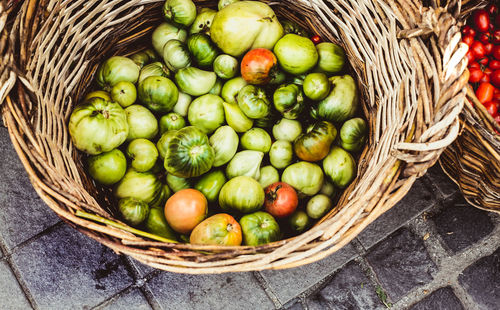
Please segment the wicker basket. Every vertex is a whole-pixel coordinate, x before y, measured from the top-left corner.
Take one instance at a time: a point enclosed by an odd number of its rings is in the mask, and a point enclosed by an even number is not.
[[[500,135],[494,131],[500,132],[500,127],[477,99],[471,87],[467,85],[467,99],[460,120],[463,129],[455,142],[444,151],[440,159],[440,164],[445,172],[459,187],[466,200],[471,204],[479,208],[500,213]],[[461,26],[466,20],[474,10],[485,6],[491,1],[464,1],[464,6],[459,19]]]
[[[459,129],[458,116],[463,107],[468,76],[465,55],[468,47],[460,42],[459,29],[451,12],[457,12],[458,4],[454,1],[446,8],[425,8],[418,2],[405,0],[353,1],[286,0],[269,2],[277,14],[294,20],[326,39],[343,45],[359,83],[364,113],[370,128],[369,144],[360,156],[357,177],[340,198],[336,207],[310,230],[296,237],[261,246],[205,246],[154,241],[132,234],[124,224],[111,226],[76,216],[77,209],[113,221],[113,210],[106,191],[95,187],[83,168],[81,155],[71,144],[66,126],[71,110],[90,86],[98,64],[111,55],[135,52],[138,42],[148,42],[153,27],[159,23],[162,2],[154,0],[74,1],[39,0],[22,2],[19,13],[11,18],[0,40],[2,55],[0,98],[3,102],[3,117],[15,148],[30,177],[35,189],[45,202],[65,221],[76,229],[109,247],[159,269],[195,274],[289,268],[313,262],[326,257],[348,243],[369,224],[399,201],[408,191],[415,180],[436,162],[441,153],[457,136]],[[195,1],[198,5],[215,7],[218,1]]]

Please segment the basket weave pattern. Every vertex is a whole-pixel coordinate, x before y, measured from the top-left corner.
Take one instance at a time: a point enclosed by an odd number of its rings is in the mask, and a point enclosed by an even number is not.
[[[336,207],[310,230],[296,237],[257,247],[246,246],[228,247],[165,243],[143,239],[123,230],[77,217],[76,209],[111,219],[114,213],[110,193],[94,185],[86,173],[82,163],[82,156],[72,145],[66,126],[72,109],[89,89],[98,64],[111,55],[130,54],[150,39],[151,32],[159,22],[162,2],[156,0],[70,1],[41,0],[23,2],[16,16],[8,15],[5,2],[0,9],[0,57],[10,60],[0,67],[0,101],[3,105],[3,117],[15,148],[29,175],[35,189],[52,210],[76,229],[118,252],[126,254],[154,267],[175,272],[196,273],[212,273],[289,268],[313,262],[328,256],[349,242],[370,223],[390,208],[406,194],[415,180],[436,162],[441,153],[456,137],[459,131],[458,116],[463,107],[468,76],[465,55],[467,47],[460,43],[460,32],[453,14],[460,10],[455,0],[446,7],[425,8],[420,2],[406,0],[350,1],[289,0],[268,2],[278,15],[295,20],[326,40],[342,44],[358,81],[363,110],[370,127],[369,141],[359,160],[357,177],[340,198]],[[215,7],[217,1],[195,1],[198,5]],[[6,16],[11,16],[10,23],[2,23]]]

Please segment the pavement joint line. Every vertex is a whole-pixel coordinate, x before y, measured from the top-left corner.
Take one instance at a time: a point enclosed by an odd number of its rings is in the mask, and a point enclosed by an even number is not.
[[[163,308],[159,302],[157,300],[153,292],[149,287],[148,284],[147,286],[149,280],[150,280],[155,276],[159,275],[159,269],[158,272],[154,271],[149,274],[144,278],[149,277],[147,281],[140,287],[141,292],[142,292],[150,306],[155,310],[163,310]],[[152,275],[151,276],[151,277],[148,276]]]
[[[5,251],[4,255],[9,257],[13,254],[18,250],[42,236],[47,234],[53,231],[64,224],[65,224],[63,221],[59,220],[58,222],[50,226],[49,226],[36,234],[25,240],[14,246],[10,251],[5,247]],[[4,246],[3,243],[2,246]]]
[[[274,305],[276,309],[280,309],[284,307],[284,306],[277,296],[277,295],[272,289],[260,272],[261,271],[253,271],[252,273],[254,277],[257,281],[268,297],[270,299]]]
[[[500,226],[498,217],[495,216],[495,228],[491,233],[467,248],[453,255],[449,255],[443,246],[442,241],[433,227],[423,219],[419,218],[412,222],[410,227],[419,237],[424,238],[425,234],[429,233],[429,237],[424,242],[427,251],[437,266],[437,272],[433,274],[433,280],[425,285],[415,288],[393,305],[393,310],[405,309],[418,302],[432,293],[436,290],[443,287],[451,286],[457,297],[466,309],[479,310],[478,306],[464,288],[459,284],[458,279],[459,275],[468,267],[482,258],[491,255],[500,245]]]
[[[124,289],[109,297],[105,300],[103,301],[99,304],[91,308],[91,310],[98,310],[102,309],[117,300],[122,296],[130,292],[134,289],[137,288],[132,284]]]
[[[5,259],[9,267],[13,273],[20,287],[28,301],[32,309],[38,310],[39,309],[36,302],[34,297],[31,295],[30,290],[29,290],[27,285],[22,278],[19,271],[14,264],[11,259],[11,255],[9,254],[10,255],[6,255],[4,259]]]
[[[386,289],[384,288],[382,284],[377,277],[377,275],[368,261],[364,256],[360,256],[356,261],[360,266],[362,271],[375,288],[376,290],[378,286],[387,297],[388,301],[392,303],[392,301],[387,293]],[[376,292],[379,298],[380,300],[380,295]],[[383,303],[382,299],[380,303]]]

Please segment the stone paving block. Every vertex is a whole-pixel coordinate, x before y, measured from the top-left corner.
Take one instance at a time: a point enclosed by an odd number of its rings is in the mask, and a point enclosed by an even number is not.
[[[294,303],[290,306],[285,308],[288,310],[303,310],[304,308],[300,302],[298,301]]]
[[[162,272],[154,277],[146,284],[154,297],[163,309],[188,309],[192,310],[201,309],[205,310],[208,309],[214,310],[221,309],[275,309],[274,305],[268,297],[255,278],[250,272],[242,273],[234,273],[210,275],[197,275],[179,274],[167,272]]]
[[[30,304],[22,290],[15,276],[12,272],[8,263],[3,259],[0,263],[0,309],[18,310],[32,309]]]
[[[260,272],[272,290],[283,305],[294,298],[298,295],[317,283],[323,279],[344,264],[352,259],[356,256],[356,252],[354,248],[350,243],[337,252],[324,259],[314,263],[295,268],[282,270],[266,270]]]
[[[130,309],[137,310],[147,310],[152,309],[143,294],[139,289],[135,289],[129,292],[128,292],[121,296],[110,304],[109,304],[102,308],[102,310],[126,310]]]
[[[480,309],[485,309],[498,310],[500,303],[500,247],[491,255],[480,259],[470,266],[465,269],[459,276],[459,281],[466,290],[471,296]]]
[[[374,270],[377,277],[388,294],[392,302],[396,302],[414,288],[418,286],[426,284],[433,279],[431,273],[435,271],[436,267],[434,263],[430,258],[425,248],[423,241],[406,229],[402,228],[376,246],[367,254],[366,258]]]
[[[364,247],[368,249],[398,229],[412,219],[431,207],[436,203],[436,196],[429,187],[425,178],[421,178],[416,181],[405,197],[388,211],[382,215],[365,229],[357,237]]]
[[[11,251],[13,247],[30,238],[58,222],[59,218],[39,197],[33,188],[28,178],[27,174],[18,157],[12,145],[6,128],[0,128],[0,163],[0,235],[6,247],[7,251]]]
[[[361,268],[355,261],[349,263],[339,271],[323,289],[316,294],[308,298],[307,302],[309,310],[338,309],[338,310],[359,309],[382,309],[384,306],[377,295],[374,285],[370,281],[363,272]]]
[[[443,171],[439,163],[437,163],[428,170],[426,176],[430,179],[433,184],[441,193],[445,197],[447,197],[457,192],[458,192],[458,187]]]
[[[494,228],[493,222],[487,212],[474,207],[468,204],[462,197],[457,195],[457,196],[444,202],[448,206],[433,218],[437,231],[446,245],[450,249],[455,253],[460,251],[474,244],[479,240],[491,233]]]
[[[20,273],[22,281],[26,284],[37,305],[41,309],[76,309],[95,306],[132,284],[133,280],[128,273],[120,257],[107,248],[65,224],[64,224],[15,250],[11,258]]]
[[[460,301],[456,296],[453,291],[451,287],[446,287],[438,289],[425,298],[411,307],[410,310],[433,310],[437,309],[442,310],[460,310],[464,308]]]
[[[157,269],[145,264],[144,264],[137,260],[129,256],[128,259],[131,265],[134,267],[138,274],[140,278],[143,278],[148,275],[152,272],[156,270],[158,270]]]

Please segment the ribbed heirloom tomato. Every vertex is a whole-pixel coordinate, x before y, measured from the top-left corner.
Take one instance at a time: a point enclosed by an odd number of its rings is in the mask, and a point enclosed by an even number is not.
[[[241,73],[244,80],[251,84],[260,85],[268,83],[273,77],[277,72],[278,68],[277,63],[277,59],[273,52],[267,49],[263,48],[256,48],[246,53],[241,62]]]
[[[288,184],[283,182],[276,182],[266,187],[265,192],[265,208],[267,212],[276,217],[280,218],[288,216],[294,212],[298,205],[298,196],[294,188]]]
[[[182,234],[186,234],[190,232],[201,222],[205,219],[208,211],[208,203],[206,198],[200,191],[193,189],[183,189],[171,196],[167,201],[165,207],[165,217],[169,225],[176,231]]]

